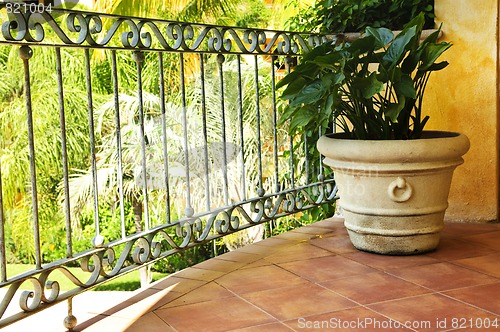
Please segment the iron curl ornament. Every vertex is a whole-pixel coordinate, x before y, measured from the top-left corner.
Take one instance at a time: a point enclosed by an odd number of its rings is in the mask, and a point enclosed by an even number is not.
[[[4,4],[0,3],[1,33],[0,43],[8,43],[27,44],[35,43],[39,45],[120,49],[136,49],[158,51],[226,53],[239,54],[260,54],[299,55],[326,41],[327,37],[323,35],[273,30],[252,29],[235,27],[230,27],[152,19],[119,16],[90,12],[54,8],[49,11],[25,11],[9,12]]]

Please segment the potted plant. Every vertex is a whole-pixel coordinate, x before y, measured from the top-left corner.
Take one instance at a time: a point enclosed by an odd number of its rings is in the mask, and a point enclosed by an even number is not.
[[[316,146],[325,158],[323,162],[332,168],[339,189],[340,203],[349,235],[354,246],[361,250],[385,254],[409,255],[431,251],[437,247],[442,228],[453,170],[463,162],[462,156],[469,149],[469,140],[462,134],[450,132],[423,131],[429,117],[422,114],[423,97],[430,73],[447,67],[447,61],[437,62],[438,57],[452,45],[446,41],[438,43],[439,29],[420,42],[425,17],[419,15],[407,24],[397,36],[389,29],[368,27],[362,37],[350,43],[327,42],[305,54],[300,64],[277,84],[277,88],[285,87],[281,97],[288,102],[281,112],[280,124],[288,123],[290,134],[323,130],[333,124],[342,132],[321,136]]]

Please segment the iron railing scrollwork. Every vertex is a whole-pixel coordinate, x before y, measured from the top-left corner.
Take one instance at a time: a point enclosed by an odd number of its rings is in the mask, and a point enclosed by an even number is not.
[[[54,8],[50,13],[46,11],[36,12],[7,12],[4,4],[0,4],[0,8],[5,7],[0,12],[6,15],[9,20],[2,22],[2,37],[7,42],[52,44],[51,45],[99,48],[132,48],[167,51],[251,54],[262,54],[299,55],[326,40],[326,36],[293,32],[218,26],[153,19],[127,17],[99,14],[91,12],[62,10]],[[45,30],[51,30],[50,38]]]

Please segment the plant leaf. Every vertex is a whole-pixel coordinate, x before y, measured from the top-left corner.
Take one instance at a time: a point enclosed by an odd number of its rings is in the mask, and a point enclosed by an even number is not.
[[[411,42],[416,33],[416,27],[412,25],[412,27],[405,31],[401,33],[396,37],[387,50],[387,51],[383,57],[383,61],[387,63],[389,68],[393,68],[395,66],[400,62],[403,55],[409,48]]]
[[[449,65],[450,64],[446,61],[445,61],[438,63],[434,63],[433,65],[429,66],[428,71],[438,71],[442,69],[443,69]]]
[[[427,44],[423,50],[422,56],[421,59],[422,63],[417,70],[424,71],[428,70],[430,66],[432,66],[440,55],[449,48],[451,47],[451,43],[442,42],[444,43],[436,44]]]
[[[400,80],[394,83],[394,87],[398,95],[400,95],[404,96],[408,98],[416,99],[417,97],[417,93],[415,87],[414,87],[412,78],[408,75],[402,75]]]
[[[311,83],[304,86],[297,94],[294,99],[291,100],[291,106],[297,106],[304,103],[307,104],[312,104],[317,102],[323,95],[325,91],[325,87],[319,78]]]
[[[376,42],[375,44],[375,48],[378,49],[382,48],[388,44],[394,39],[394,35],[392,31],[386,28],[377,28],[367,27],[366,30],[366,34],[374,37]]]
[[[400,96],[398,103],[390,103],[385,110],[384,114],[387,117],[394,123],[398,123],[398,118],[400,113],[404,107],[405,103],[405,99],[406,100],[404,96]]]
[[[317,117],[317,114],[318,110],[312,107],[307,107],[307,106],[299,109],[299,111],[291,118],[289,130],[292,133],[296,132],[298,128],[303,128],[308,126],[313,119],[314,121]]]
[[[306,81],[304,78],[297,75],[295,75],[291,77],[296,79],[294,80],[290,80],[282,85],[281,86],[288,84],[287,88],[282,92],[281,98],[285,100],[289,100],[295,98],[297,93],[303,88],[306,83]],[[286,78],[290,77],[293,72],[283,78],[282,82],[285,78]],[[279,84],[281,81],[277,83]]]
[[[363,98],[367,99],[373,96],[383,90],[384,84],[378,80],[375,71],[369,75],[371,76],[361,78],[357,77],[353,79],[352,86],[357,90],[361,90]]]

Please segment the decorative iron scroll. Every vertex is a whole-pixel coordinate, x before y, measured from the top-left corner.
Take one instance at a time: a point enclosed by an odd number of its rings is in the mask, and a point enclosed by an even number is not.
[[[4,40],[0,42],[21,43],[38,43],[43,45],[88,47],[95,48],[121,48],[195,52],[211,52],[249,54],[267,54],[298,55],[325,41],[326,37],[321,35],[282,31],[228,27],[152,19],[117,16],[104,14],[71,10],[51,9],[51,13],[44,10],[35,10],[13,11],[6,8],[4,4],[0,4],[0,17],[4,17],[2,24],[2,36]]]
[[[176,253],[180,251],[277,218],[306,210],[324,203],[332,202],[337,199],[337,189],[333,180],[328,180],[323,182],[253,199],[204,214],[181,220],[171,224],[165,224],[119,241],[111,242],[104,247],[82,253],[74,258],[52,263],[42,271],[35,270],[11,279],[2,285],[8,287],[0,304],[0,319],[2,318],[9,304],[13,301],[16,291],[25,283],[31,283],[34,289],[23,291],[19,299],[20,312],[0,321],[0,327],[17,320],[21,316],[43,310],[46,305],[60,302],[72,297],[88,288],[97,286],[112,277],[118,276]],[[61,293],[58,280],[52,280],[51,274],[58,270],[75,285],[74,289]],[[87,281],[78,279],[66,266],[77,264],[85,271],[89,273]]]

